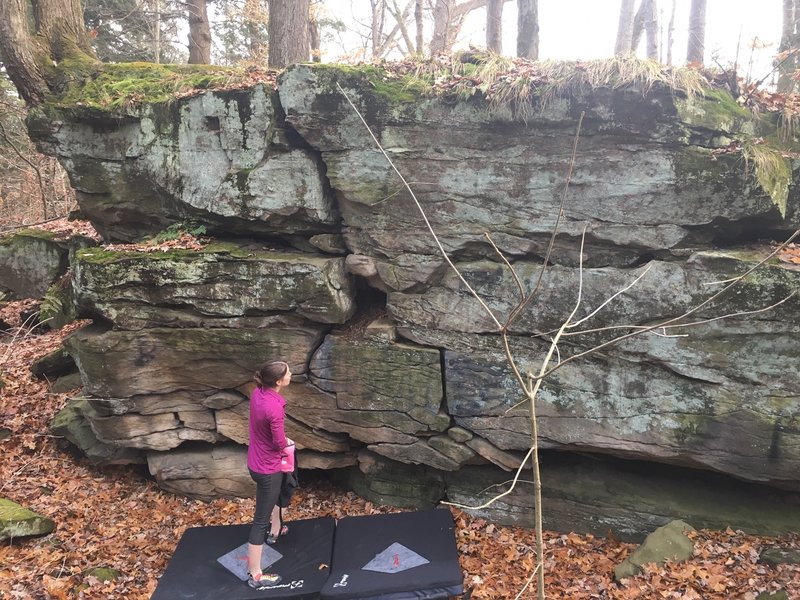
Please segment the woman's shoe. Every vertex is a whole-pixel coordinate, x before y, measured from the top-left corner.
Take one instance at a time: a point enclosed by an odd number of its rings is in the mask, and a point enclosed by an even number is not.
[[[282,579],[281,575],[269,573],[259,573],[255,575],[248,573],[248,578],[247,583],[249,587],[259,590],[268,588],[276,585],[280,583]]]
[[[278,538],[287,535],[289,531],[289,526],[284,524],[281,527],[278,534],[276,535],[269,533],[266,538],[266,543],[270,545],[275,544]]]

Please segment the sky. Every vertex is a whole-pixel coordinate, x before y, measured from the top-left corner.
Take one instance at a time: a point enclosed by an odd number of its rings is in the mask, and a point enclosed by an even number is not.
[[[781,0],[707,0],[706,24],[706,65],[728,67],[736,61],[738,44],[738,71],[741,76],[757,81],[770,73],[781,35]],[[568,60],[606,58],[612,56],[618,23],[620,0],[539,0],[540,34],[540,58]],[[673,64],[682,65],[685,61],[689,13],[691,0],[675,0],[676,8],[673,53]],[[457,48],[465,48],[471,43],[477,46],[485,46],[485,10],[477,10],[466,20]],[[505,3],[503,23],[504,54],[513,55],[516,47],[516,1]],[[368,0],[327,0],[326,4],[341,18],[345,20],[360,9],[369,12]],[[665,32],[673,0],[657,0],[661,15],[660,22]],[[644,38],[637,54],[644,56]],[[326,60],[333,60],[332,54]]]

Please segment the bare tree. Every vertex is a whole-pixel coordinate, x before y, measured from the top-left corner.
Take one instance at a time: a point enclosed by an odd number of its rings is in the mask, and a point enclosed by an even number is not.
[[[454,44],[466,16],[471,12],[486,5],[487,0],[466,0],[460,3],[456,0],[436,0],[434,5],[433,14],[434,26],[431,44],[431,55],[449,52]]]
[[[539,31],[538,0],[518,0],[517,44],[517,56],[533,60],[538,60],[539,54]]]
[[[415,52],[420,55],[423,55],[424,43],[424,37],[423,0],[415,0],[415,5],[414,14],[416,37]]]
[[[692,0],[690,12],[690,16],[688,34],[687,55],[686,59],[689,64],[703,65],[704,60],[705,44],[706,10],[707,0]]]
[[[268,32],[269,48],[268,65],[273,68],[283,68],[292,63],[305,62],[309,60],[310,53],[309,30],[309,18],[310,0],[269,0],[269,15]]]
[[[66,216],[75,204],[75,195],[69,184],[67,175],[55,157],[39,154],[27,134],[25,125],[26,107],[17,97],[6,77],[0,74],[0,231]]]
[[[212,41],[206,0],[187,0],[187,10],[189,29],[188,39],[189,55],[188,64],[210,64],[211,60],[211,49]]]
[[[20,0],[0,0],[0,50],[8,75],[25,101],[30,105],[41,103],[59,84],[59,75],[52,67],[66,59],[90,61],[95,58],[84,24],[81,0],[31,0],[27,3]]]
[[[800,65],[798,58],[800,51],[800,0],[783,0],[782,21],[782,34],[779,48],[778,67],[779,78],[777,86],[778,92],[792,92],[795,88],[795,82],[791,77]]]
[[[486,31],[486,46],[488,50],[498,53],[502,53],[502,16],[504,4],[504,0],[488,0],[487,8]]]
[[[633,50],[634,9],[634,0],[621,0],[617,34],[614,52],[617,56],[631,53]]]

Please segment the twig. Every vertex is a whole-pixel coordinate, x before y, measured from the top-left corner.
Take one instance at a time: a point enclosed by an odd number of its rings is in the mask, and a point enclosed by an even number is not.
[[[657,324],[645,327],[602,343],[588,350],[573,355],[566,358],[560,363],[539,375],[539,379],[546,377],[559,368],[579,358],[595,352],[629,338],[650,331],[663,328],[672,325],[698,311],[721,296],[767,262],[796,238],[800,235],[800,228],[785,241],[777,247],[767,256],[723,288],[702,302],[681,315]]]
[[[524,287],[519,277],[511,264],[502,252],[493,241],[489,233],[485,231],[484,235],[495,251],[501,259],[508,267],[512,275],[520,293],[522,303],[525,299],[525,292]]]
[[[6,480],[0,488],[1,493],[5,488],[13,479],[15,477],[21,473],[31,464],[35,462],[36,458],[30,460],[24,464],[20,468],[13,472],[10,476],[6,478]]]
[[[564,188],[562,194],[558,212],[549,242],[538,277],[533,289],[524,301],[512,310],[503,328],[508,329],[537,294],[542,282],[547,265],[550,259],[557,235],[565,204],[572,175],[576,161],[578,143],[583,120],[586,112],[582,111],[580,115],[576,129],[570,161],[568,166]]]
[[[509,489],[495,496],[485,503],[478,506],[472,506],[446,501],[442,501],[441,504],[452,506],[463,509],[470,510],[479,510],[489,506],[501,498],[509,494],[514,490],[519,478],[520,474],[528,459],[534,451],[534,447],[531,447],[523,460],[517,470],[514,478]]]
[[[515,600],[519,600],[524,592],[530,584],[539,571],[542,563],[538,563],[536,567],[533,572],[528,579],[525,584],[514,599]]]

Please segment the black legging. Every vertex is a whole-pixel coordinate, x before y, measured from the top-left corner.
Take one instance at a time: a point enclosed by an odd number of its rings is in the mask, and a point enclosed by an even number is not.
[[[264,543],[272,511],[277,502],[281,489],[283,473],[265,474],[257,473],[250,470],[251,478],[256,482],[256,499],[255,514],[249,537],[249,543],[255,545],[260,545]]]

